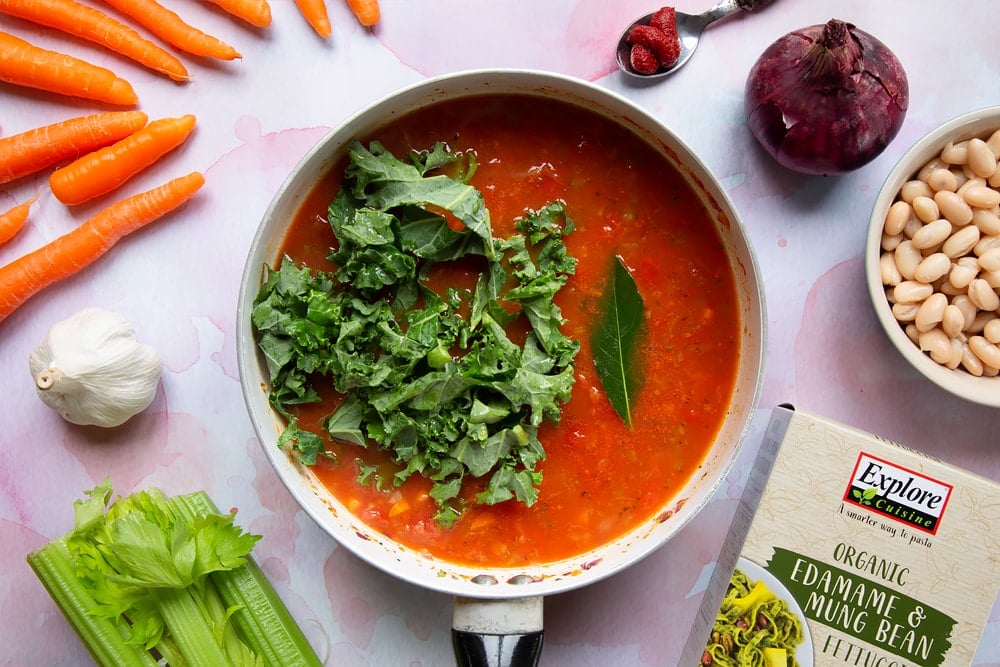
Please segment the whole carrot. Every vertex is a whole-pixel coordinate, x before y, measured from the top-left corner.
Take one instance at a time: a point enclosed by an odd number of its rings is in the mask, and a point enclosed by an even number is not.
[[[0,138],[0,184],[26,176],[68,159],[73,159],[119,140],[143,127],[149,118],[142,111],[121,111],[100,113],[72,118],[6,137]]]
[[[130,27],[96,9],[73,0],[0,0],[0,12],[46,26],[97,44],[131,59],[154,71],[164,74],[176,81],[185,81],[190,78],[185,67],[178,58],[142,36]]]
[[[141,26],[179,50],[195,55],[227,60],[241,58],[241,54],[232,46],[188,24],[177,14],[155,0],[102,0],[107,4],[132,19]]]
[[[347,0],[347,4],[355,15],[361,25],[368,27],[375,25],[380,20],[380,6],[378,0]]]
[[[0,246],[11,239],[19,232],[26,222],[31,205],[37,200],[37,193],[27,201],[13,207],[5,212],[0,214]]]
[[[329,19],[325,0],[294,0],[300,12],[313,29],[321,38],[326,39],[330,37],[332,33],[332,28]]]
[[[267,0],[204,0],[217,6],[227,13],[240,19],[258,28],[265,28],[270,26],[272,19],[270,7]]]
[[[64,235],[0,268],[0,323],[31,297],[46,288],[77,273],[102,257],[120,240],[164,216],[190,199],[204,183],[204,176],[196,171],[162,185],[112,204]]]
[[[99,101],[117,105],[134,106],[139,101],[129,82],[116,76],[112,71],[71,56],[39,47],[7,33],[0,32],[0,81],[60,94]]]
[[[155,120],[144,128],[113,144],[83,156],[69,164],[54,171],[50,177],[50,189],[57,199],[66,205],[77,205],[112,191],[185,141],[195,126],[196,118],[191,114],[180,117]]]

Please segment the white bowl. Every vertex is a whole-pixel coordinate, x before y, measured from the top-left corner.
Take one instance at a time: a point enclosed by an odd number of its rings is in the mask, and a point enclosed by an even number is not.
[[[883,286],[879,261],[882,250],[883,227],[887,211],[896,199],[902,185],[914,177],[927,162],[939,154],[949,141],[958,142],[977,137],[984,138],[1000,127],[1000,105],[966,113],[943,124],[920,139],[906,152],[887,176],[874,204],[870,220],[865,252],[865,265],[868,290],[877,317],[890,340],[908,362],[925,377],[943,389],[972,402],[992,406],[1000,406],[1000,377],[976,376],[959,367],[953,370],[935,361],[907,336],[903,328],[894,316]]]

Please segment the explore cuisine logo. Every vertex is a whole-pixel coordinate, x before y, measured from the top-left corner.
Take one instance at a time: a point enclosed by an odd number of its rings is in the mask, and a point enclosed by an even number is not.
[[[903,523],[932,535],[936,534],[939,523],[949,499],[953,487],[916,472],[861,452],[845,494],[844,500],[857,506]]]

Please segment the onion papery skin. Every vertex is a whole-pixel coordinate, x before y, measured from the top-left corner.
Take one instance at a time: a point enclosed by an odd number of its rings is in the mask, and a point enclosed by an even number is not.
[[[859,168],[880,155],[900,130],[908,107],[908,81],[903,67],[893,52],[878,39],[846,22],[831,19],[827,24],[810,26],[788,33],[771,44],[761,55],[750,70],[745,88],[745,110],[751,131],[764,148],[783,166],[799,172],[814,175],[839,174]]]

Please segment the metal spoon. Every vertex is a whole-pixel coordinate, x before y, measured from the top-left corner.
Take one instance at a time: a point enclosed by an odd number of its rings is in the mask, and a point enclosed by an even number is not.
[[[693,54],[698,44],[702,32],[711,24],[739,12],[747,12],[771,2],[773,0],[720,0],[714,7],[700,14],[689,14],[676,11],[676,28],[680,43],[680,55],[670,67],[662,68],[651,74],[642,74],[635,71],[630,65],[630,54],[631,46],[626,39],[634,26],[642,24],[648,25],[654,13],[648,14],[633,22],[622,34],[617,44],[616,55],[617,64],[621,71],[632,77],[645,80],[662,78],[674,72],[687,62]]]

